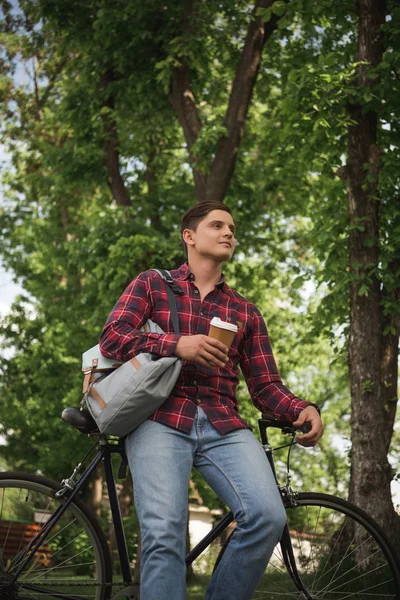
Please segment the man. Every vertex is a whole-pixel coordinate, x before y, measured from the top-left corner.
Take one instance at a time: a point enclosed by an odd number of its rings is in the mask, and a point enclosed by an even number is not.
[[[174,334],[170,318],[165,284],[153,270],[141,273],[128,287],[111,313],[101,336],[101,350],[104,356],[126,361],[140,352],[150,352],[160,356],[176,355],[184,361],[182,371],[172,394],[156,412],[127,437],[126,450],[134,482],[136,508],[142,536],[141,579],[141,600],[185,600],[185,544],[189,477],[193,465],[233,512],[237,524],[233,537],[207,589],[206,600],[246,600],[251,598],[285,525],[285,512],[267,459],[261,446],[239,414],[236,396],[239,365],[244,375],[253,402],[260,410],[289,420],[299,426],[308,423],[312,429],[297,439],[304,446],[315,446],[324,431],[317,407],[298,398],[282,385],[273,356],[265,323],[256,307],[227,286],[221,273],[222,264],[233,256],[235,245],[235,225],[229,208],[220,202],[204,202],[189,209],[181,219],[181,232],[189,261],[171,274],[184,294],[176,296],[181,335]],[[238,331],[230,349],[207,334],[212,316],[238,325]],[[138,330],[149,317],[158,323],[166,334],[143,333]]]

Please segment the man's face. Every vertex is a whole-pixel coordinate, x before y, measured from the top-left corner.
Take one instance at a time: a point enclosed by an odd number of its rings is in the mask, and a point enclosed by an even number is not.
[[[198,225],[196,231],[192,230],[184,230],[189,232],[187,242],[189,252],[193,251],[202,256],[212,258],[220,262],[224,262],[228,260],[232,257],[235,247],[235,237],[234,239],[235,227],[232,216],[227,212],[223,210],[212,210]]]

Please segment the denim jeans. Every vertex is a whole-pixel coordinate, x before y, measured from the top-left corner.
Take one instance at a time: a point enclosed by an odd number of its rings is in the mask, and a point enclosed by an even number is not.
[[[241,429],[222,435],[211,425],[203,411],[199,407],[190,435],[156,422],[146,421],[127,437],[126,444],[127,455],[134,482],[135,505],[141,529],[142,541],[140,598],[144,600],[184,600],[186,596],[185,569],[185,550],[188,509],[188,486],[192,465],[196,468],[211,487],[232,511],[237,524],[232,538],[207,588],[205,600],[250,600],[286,524],[286,516],[269,463],[262,447],[250,430]]]

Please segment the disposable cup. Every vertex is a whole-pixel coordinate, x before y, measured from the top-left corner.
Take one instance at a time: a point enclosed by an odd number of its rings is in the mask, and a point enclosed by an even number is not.
[[[236,334],[238,329],[237,325],[231,324],[233,323],[223,321],[218,317],[214,317],[211,321],[208,335],[213,338],[219,340],[224,343],[229,349],[231,345]]]

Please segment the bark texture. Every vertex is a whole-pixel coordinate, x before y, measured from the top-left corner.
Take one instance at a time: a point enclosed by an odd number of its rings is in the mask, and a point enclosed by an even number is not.
[[[399,328],[397,323],[396,335],[382,335],[387,322],[383,314],[382,299],[383,290],[377,274],[379,260],[380,203],[379,190],[380,151],[377,145],[378,113],[366,110],[356,99],[347,106],[353,123],[348,130],[348,164],[339,175],[346,181],[348,193],[348,206],[350,227],[349,260],[352,277],[350,292],[350,315],[349,361],[352,407],[351,414],[352,436],[350,499],[369,513],[377,520],[396,544],[400,547],[400,518],[395,512],[392,504],[390,487],[392,473],[387,456],[392,436],[396,409]],[[385,20],[386,8],[384,0],[359,0],[357,5],[359,20],[358,42],[356,82],[357,94],[355,98],[361,97],[361,92],[375,83],[370,78],[370,69],[381,62],[385,50],[381,28]]]
[[[183,130],[192,165],[195,184],[196,196],[198,201],[215,200],[223,201],[228,189],[234,170],[238,152],[243,135],[246,118],[261,62],[263,49],[266,43],[277,27],[280,17],[274,13],[268,23],[263,23],[262,18],[255,16],[258,8],[269,8],[275,0],[258,0],[255,4],[253,14],[248,26],[247,33],[233,83],[224,122],[226,129],[226,135],[220,137],[217,143],[215,154],[208,175],[196,169],[192,150],[203,125],[200,116],[193,94],[190,88],[190,75],[189,66],[184,62],[173,71],[170,98]],[[185,4],[183,28],[186,34],[190,35],[196,13],[196,0],[186,0]]]
[[[190,89],[190,73],[188,64],[184,61],[179,68],[175,68],[172,73],[171,89],[170,94],[170,101],[177,115],[183,131],[192,166],[196,163],[193,154],[193,146],[200,132],[202,125],[199,113],[193,94]],[[185,0],[184,4],[183,19],[183,32],[188,36],[192,35],[194,18],[196,14],[196,7],[199,0]],[[199,200],[205,198],[207,187],[207,175],[193,167],[193,174],[196,196]]]
[[[103,499],[103,487],[104,477],[102,468],[98,467],[95,472],[95,475],[90,484],[89,489],[89,495],[87,499],[87,503],[91,508],[94,514],[99,518],[100,516]]]
[[[120,171],[119,150],[119,144],[117,124],[113,115],[115,107],[114,102],[114,98],[110,90],[110,86],[114,80],[114,74],[112,68],[104,73],[101,79],[100,91],[102,99],[102,108],[101,115],[103,123],[104,135],[104,156],[108,179],[108,183],[115,202],[120,206],[131,206],[129,194]]]

